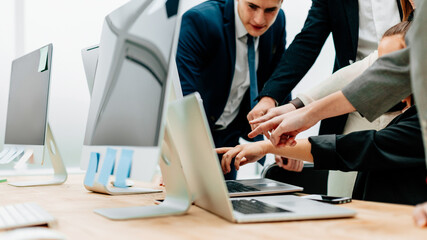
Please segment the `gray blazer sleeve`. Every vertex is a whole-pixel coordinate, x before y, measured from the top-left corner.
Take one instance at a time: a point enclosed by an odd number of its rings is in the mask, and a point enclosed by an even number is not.
[[[424,128],[427,130],[427,44],[427,31],[426,27],[427,19],[427,2],[424,0],[420,0],[416,2],[417,8],[415,14],[415,18],[411,27],[407,35],[407,39],[410,39],[411,48],[412,48],[410,55],[411,67],[411,74],[413,91],[415,99]],[[427,141],[425,141],[426,146],[427,148]],[[427,138],[427,133],[424,133],[426,136]]]
[[[407,48],[385,55],[377,60],[373,65],[357,78],[346,86],[342,91],[344,95],[356,109],[356,110],[370,121],[374,120],[392,107],[400,101],[411,94],[410,70],[409,53],[410,49],[408,46]]]

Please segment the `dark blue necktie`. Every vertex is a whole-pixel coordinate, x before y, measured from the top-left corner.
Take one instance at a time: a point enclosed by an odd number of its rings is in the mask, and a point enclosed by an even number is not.
[[[256,105],[256,101],[255,101],[258,95],[258,91],[257,80],[255,62],[255,51],[253,38],[252,36],[248,34],[247,36],[248,60],[249,71],[250,81],[250,97],[251,109]],[[262,141],[264,140],[262,134],[257,136],[252,139],[255,141]],[[265,157],[262,157],[258,162],[263,165],[265,161]]]
[[[258,94],[257,78],[256,74],[255,59],[255,53],[253,37],[252,36],[248,34],[247,36],[248,58],[249,73],[250,79],[250,96],[251,110],[256,104],[255,100]]]

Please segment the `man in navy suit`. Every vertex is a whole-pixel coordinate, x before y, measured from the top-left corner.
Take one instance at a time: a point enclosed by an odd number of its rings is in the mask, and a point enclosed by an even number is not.
[[[275,104],[271,104],[271,99],[276,100],[279,104],[283,104],[285,99],[309,70],[316,60],[328,36],[332,33],[336,56],[333,72],[365,57],[375,50],[382,35],[386,30],[401,21],[402,15],[400,0],[377,0],[373,1],[359,0],[313,0],[303,28],[288,47],[272,77],[265,85],[260,95],[260,101],[248,115],[248,120],[253,120],[265,114]],[[347,115],[323,121],[320,130],[319,134],[341,134],[346,123]],[[297,108],[303,102],[292,101]]]
[[[183,95],[189,94],[197,91],[201,95],[216,147],[233,146],[238,145],[240,137],[246,137],[250,129],[246,116],[254,103],[254,91],[258,96],[258,90],[262,89],[266,81],[270,78],[284,51],[286,43],[285,16],[281,8],[282,0],[211,0],[195,6],[183,15],[176,59]],[[224,177],[227,179],[235,179],[237,171],[233,170]],[[253,57],[252,66],[249,60]]]

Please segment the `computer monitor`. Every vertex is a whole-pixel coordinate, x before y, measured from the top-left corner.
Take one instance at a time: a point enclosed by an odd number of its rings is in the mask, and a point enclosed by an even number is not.
[[[100,154],[100,168],[108,147],[117,149],[119,155],[121,149],[129,149],[134,151],[130,178],[137,180],[148,181],[152,179],[160,156],[160,143],[163,137],[163,118],[166,108],[166,98],[169,94],[168,73],[169,63],[175,64],[174,59],[170,58],[177,17],[178,0],[159,1],[149,0],[133,0],[108,15],[105,19],[99,46],[99,54],[82,152],[81,168],[86,170],[92,151]],[[116,156],[117,163],[120,156]]]
[[[32,160],[37,163],[42,163],[46,157],[46,150],[50,155],[55,173],[61,172],[61,181],[49,181],[48,184],[55,184],[64,182],[66,178],[66,172],[57,148],[54,141],[48,121],[48,110],[50,78],[52,65],[52,55],[53,45],[49,44],[23,56],[14,60],[12,65],[5,134],[5,142],[3,150],[0,154],[0,162],[2,169],[41,168],[39,164],[28,165],[26,162]],[[41,185],[46,185],[46,182],[32,182],[28,183],[16,184],[18,186]]]
[[[52,53],[52,43],[12,61],[11,77],[5,136],[5,144],[34,145],[44,145],[47,115],[49,88]]]
[[[28,148],[34,149],[34,154],[37,161],[43,159],[43,150],[47,120],[47,114],[52,51],[52,45],[50,44],[16,59],[12,63],[11,75],[5,134],[5,143],[2,156],[0,161],[12,168],[15,162],[24,154],[24,150]]]
[[[175,59],[175,55],[179,25],[177,14],[180,0],[154,1],[132,1],[107,16],[105,22],[100,44],[98,61],[81,163],[82,168],[87,167],[90,152],[105,153],[107,147],[119,149],[130,149],[135,150],[132,165],[131,178],[135,179],[150,180],[159,159],[162,172],[166,185],[166,198],[162,204],[151,206],[136,206],[120,208],[94,209],[95,212],[108,218],[118,220],[184,214],[191,205],[191,198],[177,153],[165,130],[165,117],[167,109],[168,97],[175,98],[181,91],[172,91],[172,82],[179,82]]]
[[[93,87],[94,83],[96,70],[98,61],[99,51],[99,45],[94,45],[89,47],[88,47],[81,50],[81,52],[84,68],[87,81],[87,83],[90,95],[92,94]]]

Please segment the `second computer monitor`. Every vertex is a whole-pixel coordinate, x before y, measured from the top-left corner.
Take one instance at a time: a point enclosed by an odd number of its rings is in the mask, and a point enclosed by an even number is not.
[[[133,150],[133,156],[131,178],[142,180],[150,180],[154,172],[160,153],[159,143],[163,136],[163,117],[165,110],[166,97],[169,91],[168,76],[169,63],[174,60],[170,58],[177,17],[178,0],[159,1],[147,0],[134,0],[124,5],[107,16],[104,23],[99,50],[99,55],[92,94],[80,167],[86,170],[91,152],[100,152],[102,162],[107,146],[118,150],[125,149]]]

